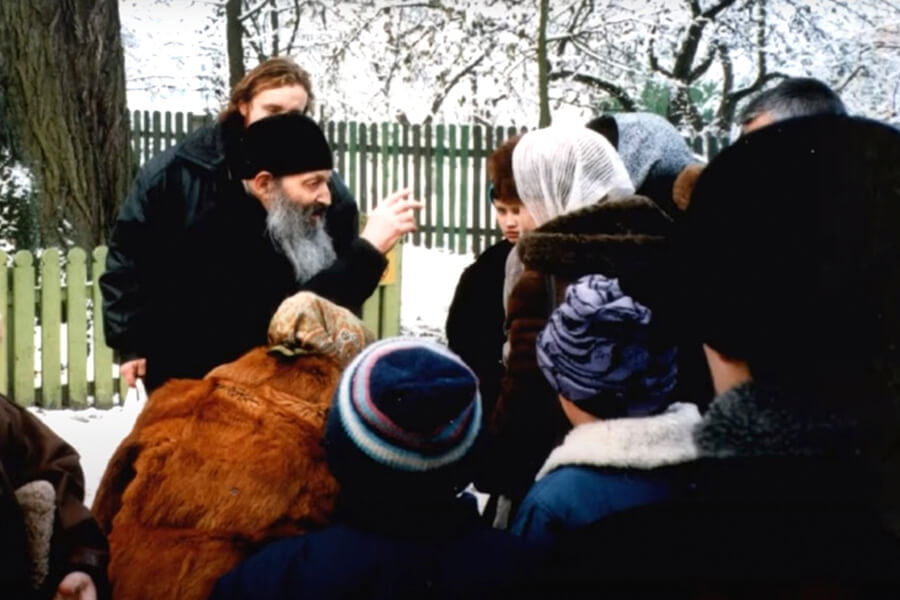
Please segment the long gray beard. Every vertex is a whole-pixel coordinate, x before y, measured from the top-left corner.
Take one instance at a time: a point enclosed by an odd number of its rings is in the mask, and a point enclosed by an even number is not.
[[[337,259],[332,240],[324,227],[324,217],[314,224],[311,217],[317,210],[312,206],[301,206],[291,201],[279,190],[268,210],[267,229],[272,239],[278,244],[293,266],[298,283],[303,284],[323,270],[331,266]]]

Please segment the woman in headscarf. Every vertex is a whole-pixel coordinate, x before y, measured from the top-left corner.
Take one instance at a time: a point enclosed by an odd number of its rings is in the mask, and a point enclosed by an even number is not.
[[[520,502],[548,454],[561,440],[570,427],[556,396],[537,366],[535,339],[556,306],[562,301],[567,285],[585,275],[598,273],[617,278],[635,299],[652,304],[658,297],[655,284],[666,270],[661,268],[672,221],[653,201],[635,194],[627,170],[610,143],[602,135],[583,127],[551,127],[525,134],[513,153],[513,169],[518,193],[539,227],[522,238],[507,263],[507,288],[511,290],[507,299],[508,352],[501,394],[493,417],[482,473],[475,485],[481,490],[506,498],[498,502],[494,525],[505,527],[510,513]]]

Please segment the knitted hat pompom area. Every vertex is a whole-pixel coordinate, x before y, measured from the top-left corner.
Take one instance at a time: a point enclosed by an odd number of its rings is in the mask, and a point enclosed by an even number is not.
[[[370,345],[344,370],[328,416],[324,441],[329,466],[345,491],[376,495],[402,489],[404,494],[432,497],[451,494],[468,482],[468,467],[479,436],[482,410],[476,375],[452,351],[436,343],[416,338],[392,338]]]

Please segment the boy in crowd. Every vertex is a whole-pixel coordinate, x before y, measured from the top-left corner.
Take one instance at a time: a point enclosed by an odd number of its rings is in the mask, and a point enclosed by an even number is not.
[[[506,338],[503,287],[507,257],[521,235],[533,229],[534,222],[518,195],[512,170],[512,153],[521,136],[515,136],[508,139],[489,156],[487,168],[490,181],[489,194],[504,239],[487,249],[461,275],[449,310],[446,326],[448,345],[473,369],[479,380],[485,415],[491,415],[498,396],[503,371],[502,362],[502,348]]]

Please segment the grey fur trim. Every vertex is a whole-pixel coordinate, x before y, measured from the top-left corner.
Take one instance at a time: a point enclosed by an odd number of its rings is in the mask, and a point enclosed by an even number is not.
[[[537,481],[556,468],[569,465],[639,469],[649,469],[692,461],[698,457],[698,451],[693,438],[693,428],[702,421],[697,406],[689,403],[674,403],[662,414],[646,417],[614,419],[585,424],[575,427],[566,437],[562,444],[553,450],[537,475]]]
[[[851,416],[801,408],[798,404],[772,390],[748,382],[733,388],[718,396],[710,406],[702,422],[695,430],[695,439],[702,456],[715,458],[777,456],[810,456],[832,454],[856,454],[852,433],[858,422]]]
[[[672,225],[671,219],[649,199],[641,196],[627,196],[622,198],[602,201],[592,206],[556,218],[522,237],[516,247],[519,257],[526,266],[549,273],[576,276],[600,271],[609,276],[616,276],[617,266],[623,260],[631,260],[637,249],[644,258],[651,252],[665,253],[668,245],[667,241]]]
[[[52,485],[46,481],[41,480],[29,482],[15,491],[16,499],[23,513],[30,570],[30,580],[32,589],[36,590],[41,587],[49,574],[49,564],[50,548],[55,515],[55,491]]]

